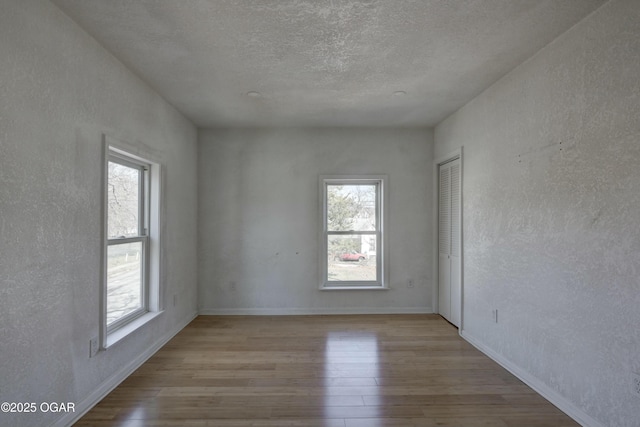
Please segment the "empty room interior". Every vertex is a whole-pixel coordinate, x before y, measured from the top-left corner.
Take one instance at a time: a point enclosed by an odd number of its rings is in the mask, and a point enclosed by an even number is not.
[[[372,427],[467,426],[640,426],[640,0],[259,0],[0,0],[0,426],[279,426]]]

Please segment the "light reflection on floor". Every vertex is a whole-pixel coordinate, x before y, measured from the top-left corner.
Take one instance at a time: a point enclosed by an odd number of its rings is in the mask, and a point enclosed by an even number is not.
[[[135,409],[129,414],[127,415],[126,419],[118,424],[119,427],[144,427],[146,421],[150,418],[145,408],[141,406]]]
[[[375,379],[380,376],[380,363],[377,334],[357,331],[351,332],[344,332],[329,332],[326,337],[325,346],[324,371],[324,386],[325,394],[324,419],[344,418],[345,406],[355,406],[354,410],[365,405],[362,395],[377,396],[377,384]],[[370,427],[378,427],[378,422],[370,418],[371,424],[366,424]],[[366,418],[378,417],[379,415],[375,409]]]

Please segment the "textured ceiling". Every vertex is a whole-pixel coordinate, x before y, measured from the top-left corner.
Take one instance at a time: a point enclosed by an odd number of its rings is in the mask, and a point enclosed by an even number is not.
[[[346,126],[434,126],[606,1],[601,0],[219,0],[51,0],[199,127]]]

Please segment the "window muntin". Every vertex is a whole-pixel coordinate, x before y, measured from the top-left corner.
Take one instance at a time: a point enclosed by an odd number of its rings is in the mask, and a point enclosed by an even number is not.
[[[383,247],[383,177],[362,177],[342,178],[321,177],[323,215],[322,238],[322,281],[321,288],[330,288],[375,287],[384,288],[383,251],[377,249]]]
[[[148,312],[148,249],[149,245],[148,226],[149,194],[149,165],[128,157],[120,152],[110,152],[107,164],[107,221],[106,288],[105,320],[107,332],[111,332]]]

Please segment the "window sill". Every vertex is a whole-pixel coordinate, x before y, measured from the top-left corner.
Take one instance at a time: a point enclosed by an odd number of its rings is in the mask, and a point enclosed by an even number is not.
[[[367,290],[386,291],[390,289],[388,287],[378,286],[334,286],[330,285],[328,286],[321,286],[319,289],[322,291],[348,290]]]
[[[159,316],[163,312],[159,311],[160,312],[149,312],[132,321],[126,325],[108,334],[106,339],[106,343],[103,349],[107,349],[154,319]]]

